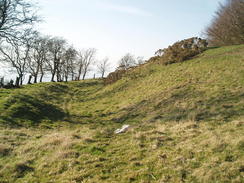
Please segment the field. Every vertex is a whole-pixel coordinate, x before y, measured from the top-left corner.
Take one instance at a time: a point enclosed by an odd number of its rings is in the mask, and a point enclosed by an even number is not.
[[[133,182],[137,183],[160,182],[234,182],[238,183],[244,181],[244,45],[210,49],[192,59],[185,62],[166,66],[155,64],[146,64],[129,73],[122,79],[111,85],[105,86],[102,80],[89,80],[77,82],[59,83],[44,83],[32,85],[27,85],[19,89],[0,89],[0,183],[15,182],[34,182],[82,182],[86,183],[109,182]],[[125,124],[129,124],[130,128],[125,134],[114,134],[115,130]]]

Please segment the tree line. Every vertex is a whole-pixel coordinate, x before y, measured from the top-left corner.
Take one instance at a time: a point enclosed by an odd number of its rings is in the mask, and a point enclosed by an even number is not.
[[[34,25],[41,21],[36,12],[38,12],[34,4],[27,0],[0,0],[0,65],[10,66],[18,75],[14,85],[22,85],[26,75],[29,75],[28,83],[32,83],[42,82],[45,75],[50,76],[50,81],[55,82],[85,79],[92,65],[96,65],[97,69],[103,79],[109,67],[108,57],[98,62],[96,58],[97,49],[91,48],[78,50],[71,45],[63,38],[52,36],[46,36],[34,30]],[[226,0],[226,4],[221,4],[212,21],[205,31],[207,39],[211,46],[220,46],[238,44],[244,44],[244,0]],[[132,67],[145,62],[142,57],[137,58],[131,54],[127,54],[119,60],[119,66],[116,71],[119,70],[127,70]],[[161,56],[166,55],[166,52],[160,52]],[[3,85],[3,79],[0,78],[0,85]],[[9,84],[13,85],[13,81]]]
[[[18,75],[16,85],[22,85],[25,77],[28,73],[29,76],[28,83],[34,82],[32,83],[42,82],[44,75],[48,75],[51,82],[57,81],[58,82],[72,80],[84,80],[90,70],[91,65],[94,65],[96,60],[96,49],[92,48],[77,50],[71,45],[69,45],[65,39],[57,37],[45,36],[41,36],[39,33],[30,31],[29,33],[24,36],[22,36],[20,40],[9,43],[6,42],[0,47],[1,61],[5,63],[10,65],[15,71]],[[108,68],[108,57],[98,64],[98,72],[101,73],[101,77],[103,77]]]
[[[32,83],[42,82],[45,75],[49,76],[51,82],[58,81],[56,82],[72,80],[84,80],[90,70],[91,66],[97,64],[97,70],[101,75],[102,79],[108,70],[109,65],[108,58],[98,61],[96,59],[96,54],[97,50],[95,48],[91,48],[78,50],[68,43],[64,38],[52,36],[46,36],[34,30],[34,25],[40,21],[39,17],[36,13],[36,6],[25,0],[0,0],[0,63],[6,66],[10,66],[18,76],[15,82],[16,86],[22,85],[24,81],[25,76],[29,75],[28,83]],[[1,84],[3,84],[3,79],[1,79]],[[14,84],[12,80],[10,84]]]
[[[105,58],[99,61],[96,58],[97,51],[95,48],[81,49],[80,50],[75,48],[71,45],[62,37],[49,36],[43,35],[33,28],[35,24],[41,21],[37,13],[35,5],[26,0],[0,0],[0,64],[11,68],[17,75],[15,82],[12,79],[9,83],[10,86],[19,86],[23,84],[26,76],[29,76],[27,83],[35,83],[43,81],[44,76],[48,76],[51,82],[55,82],[80,80],[84,80],[92,67],[96,66],[96,70],[102,79],[110,69],[109,58]],[[129,53],[121,57],[118,64],[119,68],[128,68],[143,63],[144,61],[142,57],[136,57]],[[4,79],[0,77],[0,87],[3,86]]]

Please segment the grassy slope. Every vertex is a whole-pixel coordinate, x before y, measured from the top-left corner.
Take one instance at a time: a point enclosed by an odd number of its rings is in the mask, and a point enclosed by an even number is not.
[[[0,130],[0,182],[142,182],[239,182],[243,179],[244,163],[243,151],[244,145],[243,133],[244,113],[244,46],[242,45],[208,50],[195,59],[179,64],[164,66],[150,64],[139,68],[128,76],[110,86],[103,86],[102,81],[96,80],[68,83],[46,83],[29,86],[14,90],[0,90],[0,122],[2,126]],[[114,135],[113,131],[124,123],[131,124],[131,128],[126,134]]]

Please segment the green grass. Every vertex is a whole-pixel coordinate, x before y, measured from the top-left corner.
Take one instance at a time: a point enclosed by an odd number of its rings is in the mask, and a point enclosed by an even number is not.
[[[0,182],[124,182],[136,182],[140,183],[153,182],[242,182],[244,178],[244,136],[244,45],[210,49],[193,59],[182,63],[165,66],[152,64],[147,64],[138,68],[117,82],[111,85],[104,86],[102,80],[90,80],[79,82],[57,83],[44,83],[24,86],[23,88],[11,90],[0,89]],[[112,132],[124,124],[130,124],[131,128],[124,134],[116,135]]]
[[[241,182],[243,179],[243,148],[244,140],[242,135],[244,121],[235,121],[223,124],[219,123],[173,122],[162,123],[158,122],[150,124],[146,123],[135,125],[125,134],[115,135],[112,133],[113,127],[102,127],[92,128],[88,125],[76,126],[76,128],[69,128],[65,127],[54,130],[32,129],[7,129],[1,130],[0,140],[5,143],[0,146],[0,176],[2,182],[100,182],[207,182]]]

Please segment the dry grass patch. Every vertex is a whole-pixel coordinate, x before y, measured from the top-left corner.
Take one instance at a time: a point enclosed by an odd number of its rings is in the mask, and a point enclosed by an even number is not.
[[[0,158],[2,156],[6,156],[10,154],[12,150],[12,149],[9,145],[1,144],[0,145]]]

